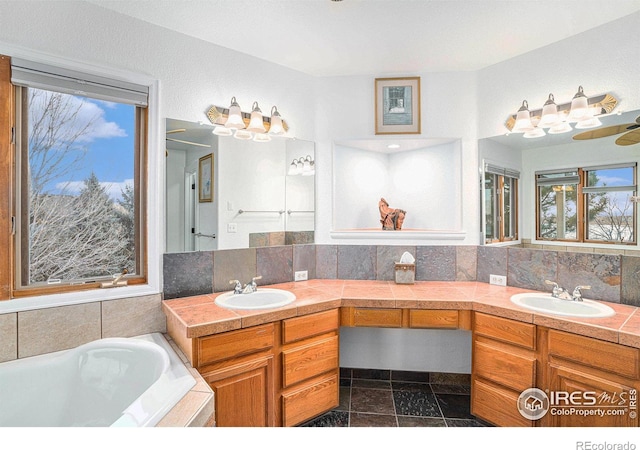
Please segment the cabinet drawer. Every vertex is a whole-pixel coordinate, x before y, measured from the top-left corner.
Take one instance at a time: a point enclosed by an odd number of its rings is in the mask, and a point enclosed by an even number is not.
[[[353,319],[355,327],[402,327],[402,309],[382,309],[360,308],[354,308],[354,315]]]
[[[496,348],[486,343],[475,341],[473,349],[473,373],[478,376],[482,377],[520,392],[535,385],[536,368],[536,360],[534,356],[520,355]]]
[[[339,389],[338,376],[337,372],[326,377],[319,378],[299,389],[283,394],[282,398],[283,420],[283,426],[293,426],[312,418],[329,410],[335,407],[339,404]]]
[[[339,316],[338,309],[332,310],[295,318],[287,319],[282,322],[282,340],[283,344],[289,343],[335,330],[339,329]]]
[[[227,332],[215,335],[199,338],[198,347],[198,365],[202,366],[210,363],[253,353],[270,348],[274,345],[274,324],[272,323],[240,330]]]
[[[512,320],[476,312],[474,315],[474,332],[478,334],[486,336],[512,344],[521,346],[530,349],[535,349],[535,325],[526,323],[523,323]]]
[[[333,369],[338,369],[338,336],[334,336],[329,338],[324,339],[283,351],[282,355],[283,373],[283,387],[287,387],[318,375]]]
[[[549,330],[548,336],[549,348],[549,354],[567,359],[592,367],[634,379],[639,379],[639,350],[634,348],[595,339],[555,330]]]
[[[458,311],[452,310],[412,310],[409,311],[409,324],[410,328],[429,328],[452,329],[458,329]]]
[[[533,421],[527,419],[521,415],[517,407],[519,394],[501,387],[478,380],[474,380],[472,387],[472,398],[471,413],[480,418],[488,421],[498,426],[511,427],[515,426],[524,427],[533,427]]]

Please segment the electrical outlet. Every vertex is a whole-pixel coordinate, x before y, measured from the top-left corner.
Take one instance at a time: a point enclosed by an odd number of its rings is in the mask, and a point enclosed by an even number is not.
[[[494,285],[505,286],[506,286],[506,276],[503,276],[490,274],[490,284]]]
[[[308,271],[306,270],[302,271],[296,271],[294,274],[294,280],[297,281],[301,281],[308,280]]]
[[[227,226],[227,232],[230,233],[236,233],[237,231],[237,224],[235,223],[228,223]]]

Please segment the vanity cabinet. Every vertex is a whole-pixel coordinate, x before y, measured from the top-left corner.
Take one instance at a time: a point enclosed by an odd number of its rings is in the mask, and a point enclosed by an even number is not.
[[[339,311],[335,309],[319,313],[288,319],[282,321],[281,376],[282,384],[281,401],[283,426],[293,426],[308,420],[333,408],[339,404]]]
[[[470,329],[470,311],[466,310],[413,309],[407,308],[403,309],[387,308],[343,307],[341,311],[341,325],[351,327],[409,328],[452,329]]]
[[[475,312],[473,318],[472,379],[471,413],[477,417],[499,426],[534,426],[533,421],[522,416],[517,408],[517,401],[521,392],[536,385],[536,326],[482,313]]]
[[[215,393],[215,417],[217,426],[228,427],[294,426],[332,409],[339,404],[339,309],[335,309],[256,326],[197,338],[193,340],[192,362]]]
[[[546,341],[546,370],[544,384],[546,392],[567,393],[572,397],[566,398],[562,397],[555,400],[555,413],[548,412],[540,421],[540,426],[583,427],[635,427],[639,426],[638,419],[637,392],[640,387],[640,350],[618,344],[556,330],[543,330]],[[598,410],[596,414],[580,413]]]
[[[198,370],[214,392],[216,425],[223,427],[262,427],[275,425],[274,402],[274,361],[273,350],[275,339],[275,324],[267,324],[240,330],[198,338],[196,348],[199,364]]]

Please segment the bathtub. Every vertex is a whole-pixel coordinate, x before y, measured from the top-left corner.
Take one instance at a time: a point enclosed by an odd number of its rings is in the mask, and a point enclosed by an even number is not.
[[[0,426],[7,427],[29,426],[34,427],[105,427],[110,426],[147,427],[156,425],[162,418],[195,384],[195,380],[160,332],[130,338],[105,338],[82,345],[73,349],[0,363]]]

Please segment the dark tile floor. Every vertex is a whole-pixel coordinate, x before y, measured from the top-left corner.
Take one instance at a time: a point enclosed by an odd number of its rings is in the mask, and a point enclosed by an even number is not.
[[[300,426],[309,427],[477,427],[486,425],[473,417],[470,413],[470,375],[359,369],[342,368],[340,374],[340,406]]]

